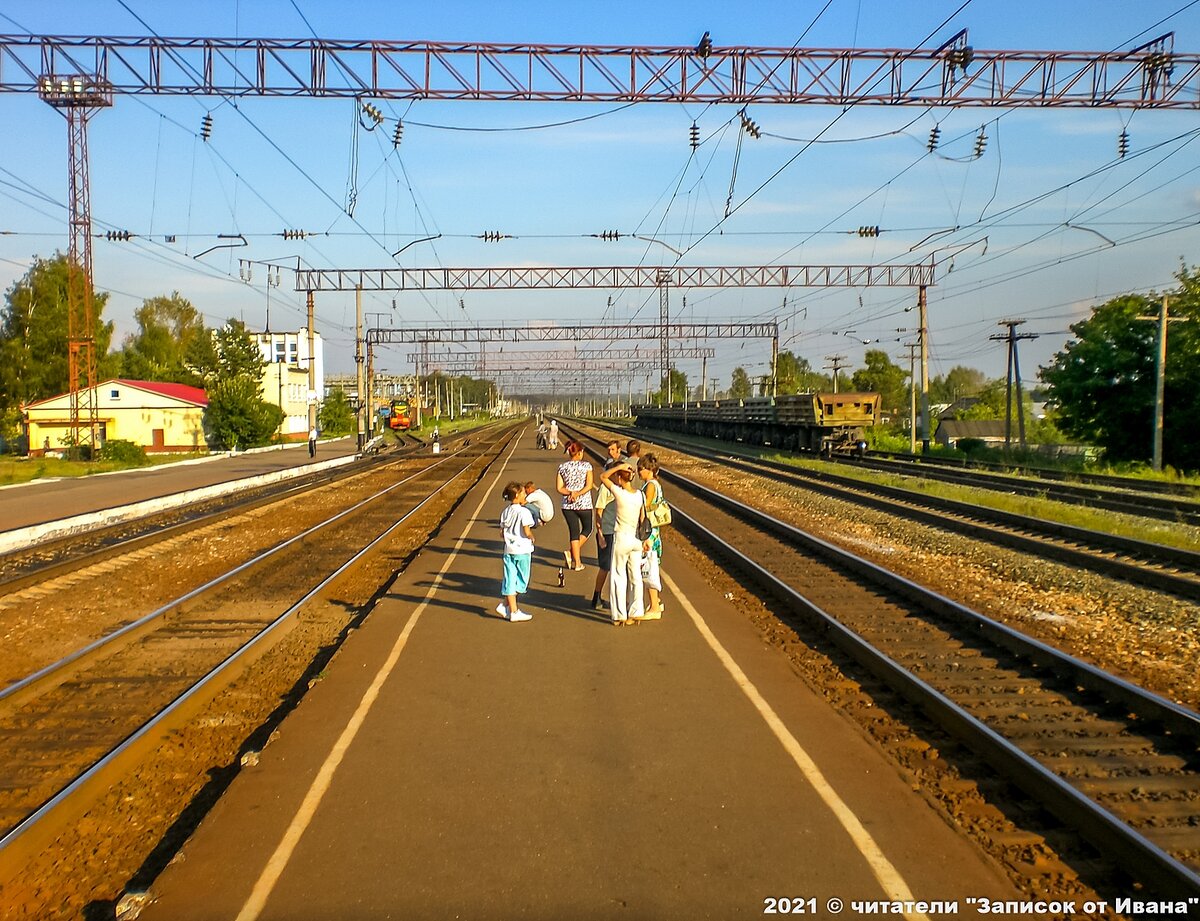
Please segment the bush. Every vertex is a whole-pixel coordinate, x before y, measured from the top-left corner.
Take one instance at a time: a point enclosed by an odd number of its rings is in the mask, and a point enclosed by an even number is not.
[[[148,465],[149,460],[143,447],[128,440],[113,439],[105,442],[99,452],[99,459],[103,461],[109,461],[136,466]]]
[[[974,438],[961,438],[956,441],[955,446],[958,451],[970,455],[977,455],[985,452],[985,443],[982,439]]]

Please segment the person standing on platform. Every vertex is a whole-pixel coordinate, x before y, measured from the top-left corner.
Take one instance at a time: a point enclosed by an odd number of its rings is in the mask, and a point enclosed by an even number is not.
[[[552,450],[557,450],[558,446],[558,425],[557,421],[552,419],[549,424],[548,432],[549,448]]]
[[[533,536],[534,519],[530,510],[525,507],[526,495],[524,487],[516,481],[507,484],[503,492],[504,499],[510,503],[500,515],[500,524],[504,546],[501,594],[505,597],[496,607],[497,613],[511,622],[531,621],[532,615],[518,609],[517,596],[527,591],[532,555],[535,546]]]
[[[636,472],[638,463],[641,457],[641,443],[636,440],[629,440],[626,447],[625,458],[634,474],[635,484],[638,488],[642,488]]]
[[[641,562],[643,543],[637,537],[636,531],[639,521],[645,516],[645,496],[633,484],[633,471],[628,463],[620,463],[601,472],[601,481],[612,494],[612,504],[616,507],[609,586],[612,622],[617,625],[637,624],[642,620],[644,609],[642,595]]]
[[[662,613],[662,604],[660,595],[662,587],[660,567],[663,549],[660,528],[653,527],[649,538],[643,544],[643,579],[649,598],[649,603],[646,608],[644,618],[648,620],[660,620]],[[664,501],[661,485],[657,478],[659,469],[656,456],[648,452],[638,463],[637,471],[641,481],[647,510],[651,509]]]
[[[316,446],[318,437],[318,433],[317,429],[314,425],[310,430],[308,440],[308,446],[310,458],[315,457]]]
[[[569,549],[564,552],[565,568],[582,572],[581,550],[592,530],[593,505],[591,492],[594,487],[592,465],[583,459],[584,448],[578,441],[571,441],[565,446],[570,459],[559,466],[556,481],[557,492],[563,497],[562,504],[563,517],[569,529]]]
[[[602,484],[599,488],[594,504],[593,519],[597,537],[597,572],[591,604],[593,610],[605,610],[605,605],[602,598],[604,586],[609,580],[611,570],[612,542],[616,516],[616,506],[612,502],[612,494],[608,486]],[[609,469],[622,461],[619,441],[613,440],[606,447],[608,457],[603,469]]]

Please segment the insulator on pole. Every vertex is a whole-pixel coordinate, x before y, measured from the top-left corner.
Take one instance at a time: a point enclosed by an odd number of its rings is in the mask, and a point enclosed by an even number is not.
[[[285,240],[299,239],[305,239],[308,235],[308,231],[297,229],[285,229],[282,234],[282,235]]]
[[[939,144],[941,131],[940,130],[940,126],[936,125],[931,129],[927,145],[928,152],[932,152],[936,150]]]
[[[871,225],[867,226],[860,226],[857,232],[859,237],[878,237],[880,233],[880,227],[877,225]]]
[[[109,241],[121,242],[130,240],[132,235],[130,231],[126,230],[110,231],[105,232],[105,239]]]
[[[213,123],[213,119],[210,113],[206,113],[202,118],[201,135],[203,141],[207,142],[211,138]]]
[[[694,150],[698,149],[700,142],[699,128],[697,123],[693,122],[689,131],[689,139],[691,148]]]
[[[1127,131],[1123,129],[1118,138],[1118,158],[1122,159],[1127,155],[1129,147],[1129,136]]]
[[[402,121],[398,120],[393,133],[393,144],[394,148],[398,148],[400,146],[403,136],[403,125]]]
[[[978,158],[982,156],[986,148],[987,141],[987,137],[984,126],[981,126],[975,140],[974,153],[974,157]]]

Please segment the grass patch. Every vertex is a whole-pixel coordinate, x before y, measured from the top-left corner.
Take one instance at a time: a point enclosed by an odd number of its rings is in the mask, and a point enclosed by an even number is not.
[[[100,473],[162,465],[208,456],[206,452],[189,454],[149,455],[147,463],[110,460],[91,463],[65,460],[51,457],[32,458],[16,457],[0,457],[0,485],[11,485],[30,482],[38,479],[88,476]]]
[[[1200,529],[1187,525],[1143,519],[1102,509],[1096,509],[1033,496],[1017,496],[991,490],[945,483],[917,477],[910,477],[846,467],[818,460],[786,455],[761,453],[762,458],[789,465],[833,474],[866,483],[884,485],[924,495],[967,503],[1019,515],[1057,522],[1091,530],[1184,549],[1200,551]]]

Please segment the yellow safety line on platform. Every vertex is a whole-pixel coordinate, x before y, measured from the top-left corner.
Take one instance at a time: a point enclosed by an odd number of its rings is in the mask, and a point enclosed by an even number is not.
[[[493,496],[493,491],[520,441],[516,440],[510,453],[461,534],[423,599],[414,611],[394,645],[389,656],[362,697],[358,706],[319,771],[281,842],[267,863],[236,921],[256,921],[329,787],[334,775],[405,647],[408,639],[421,615],[441,585],[444,574],[450,569],[484,506]]]
[[[913,901],[913,895],[899,872],[887,858],[870,834],[826,779],[817,765],[788,729],[773,709],[719,641],[698,612],[667,573],[661,573],[664,584],[679,601],[699,631],[738,686],[754,706],[805,777],[848,834],[865,859],[889,899],[896,901]],[[913,912],[905,916],[929,921],[925,914]]]

